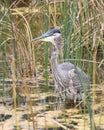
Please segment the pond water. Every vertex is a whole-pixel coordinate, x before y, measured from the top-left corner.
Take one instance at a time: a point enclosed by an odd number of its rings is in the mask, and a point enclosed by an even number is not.
[[[37,83],[32,82],[35,79],[28,79],[26,82],[26,86],[23,86],[22,81],[18,84],[17,83],[16,92],[17,92],[16,97],[16,102],[15,104],[13,96],[15,96],[13,93],[13,86],[12,81],[10,82],[6,82],[10,79],[5,80],[6,90],[7,88],[5,95],[0,97],[0,130],[51,130],[89,130],[91,129],[90,120],[88,112],[86,108],[76,107],[77,103],[76,105],[71,102],[63,102],[61,98],[57,96],[59,95],[55,93],[54,92],[54,88],[53,81],[50,74],[50,80],[49,85],[50,89],[47,91],[45,91],[45,80],[39,73],[39,77],[37,77]],[[96,90],[95,99],[95,103],[92,103],[93,115],[93,119],[95,123],[98,130],[104,130],[104,98],[103,100],[104,95],[103,91],[99,88]],[[37,85],[36,85],[38,82],[38,88]]]

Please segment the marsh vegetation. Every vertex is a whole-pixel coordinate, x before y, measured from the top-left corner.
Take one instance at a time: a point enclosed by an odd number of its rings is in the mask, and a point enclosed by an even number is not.
[[[47,0],[1,0],[0,3],[0,130],[39,130],[51,130],[49,129],[58,130],[100,130],[104,130],[104,16],[104,0],[96,0]],[[50,66],[51,44],[45,43],[39,43],[37,44],[29,43],[30,40],[42,34],[52,27],[60,29],[63,36],[63,47],[62,52],[59,59],[60,63],[64,61],[69,61],[73,63],[78,66],[87,73],[89,77],[91,89],[91,100],[90,109],[82,108],[78,108],[79,105],[77,104],[73,106],[73,102],[65,103],[67,102],[62,102],[61,98],[58,98],[59,94],[54,93],[54,83],[53,78],[51,72]]]

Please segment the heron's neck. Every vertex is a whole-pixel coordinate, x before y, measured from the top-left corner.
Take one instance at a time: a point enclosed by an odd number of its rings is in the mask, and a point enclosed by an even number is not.
[[[51,67],[52,71],[57,71],[58,62],[59,50],[58,49],[54,47],[52,52],[51,59]]]
[[[57,39],[54,39],[54,43],[53,43],[53,50],[52,50],[52,54],[51,54],[51,69],[52,69],[52,71],[54,74],[56,74],[56,72],[59,70],[57,69],[58,68],[58,56],[59,56],[59,52],[61,51],[61,47],[62,47],[62,37],[58,37]],[[54,72],[55,72],[55,73]]]

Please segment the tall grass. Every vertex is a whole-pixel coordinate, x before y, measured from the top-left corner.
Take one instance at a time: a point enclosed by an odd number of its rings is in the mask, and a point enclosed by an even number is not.
[[[60,62],[63,58],[65,62],[66,61],[70,61],[77,65],[85,71],[88,75],[91,82],[92,96],[92,107],[94,107],[95,102],[96,90],[97,88],[104,89],[102,88],[104,81],[104,17],[103,19],[104,11],[103,9],[104,3],[102,0],[97,1],[87,0],[83,0],[85,1],[80,0],[76,1],[76,0],[71,1],[67,0],[63,1],[60,0],[59,2],[45,0],[43,1],[40,0],[35,3],[30,2],[29,6],[26,2],[24,7],[21,6],[24,4],[13,1],[5,1],[1,2],[0,7],[1,7],[0,12],[0,57],[1,63],[0,71],[2,75],[3,81],[4,83],[6,78],[12,78],[15,86],[17,80],[22,79],[25,87],[26,85],[27,78],[32,79],[32,78],[36,79],[36,65],[41,64],[44,66],[45,70],[46,91],[50,90],[49,85],[49,73],[50,63],[49,61],[51,48],[50,44],[45,43],[45,45],[36,44],[38,45],[28,44],[28,43],[32,38],[40,35],[45,32],[50,28],[54,27],[60,29],[63,35],[63,52],[60,57],[61,57]],[[94,117],[95,113],[91,109],[90,105],[88,102],[89,108],[89,114],[91,119],[92,125],[91,129],[96,129],[94,125]],[[11,65],[10,60],[13,60],[12,57],[15,59],[14,68]],[[24,93],[29,93],[30,91],[26,89]],[[15,88],[13,92],[15,97],[16,96],[15,92]],[[3,84],[3,97],[4,95],[4,86]],[[16,108],[16,100],[15,103],[15,110]],[[13,71],[15,72],[13,77]],[[31,110],[32,113],[32,107]]]

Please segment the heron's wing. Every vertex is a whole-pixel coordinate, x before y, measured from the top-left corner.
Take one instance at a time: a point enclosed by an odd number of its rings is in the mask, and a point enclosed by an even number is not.
[[[63,89],[62,88],[63,92],[67,93],[66,94],[66,98],[67,97],[71,99],[74,99],[76,102],[77,97],[79,99],[83,99],[84,93],[88,92],[90,90],[88,77],[85,73],[85,72],[80,69],[80,68],[69,62],[65,62],[61,64],[58,67],[58,71],[60,75],[59,76],[61,80],[60,79],[60,84],[58,84],[62,86],[61,87],[58,87],[61,88],[62,87]]]
[[[66,80],[68,80],[66,82],[68,83],[69,81],[69,85],[71,81],[73,85],[73,87],[80,88],[82,86],[88,87],[89,86],[89,82],[88,77],[85,73],[85,72],[80,69],[80,68],[69,62],[65,62],[59,65],[60,69],[60,72],[62,70]]]
[[[84,88],[84,86],[87,87],[89,85],[88,76],[84,73],[86,72],[83,72],[80,68],[76,67],[68,71],[69,74],[68,74],[70,78],[71,76],[73,83],[74,86],[78,87],[83,86]],[[87,86],[86,86],[86,85],[87,85]]]

